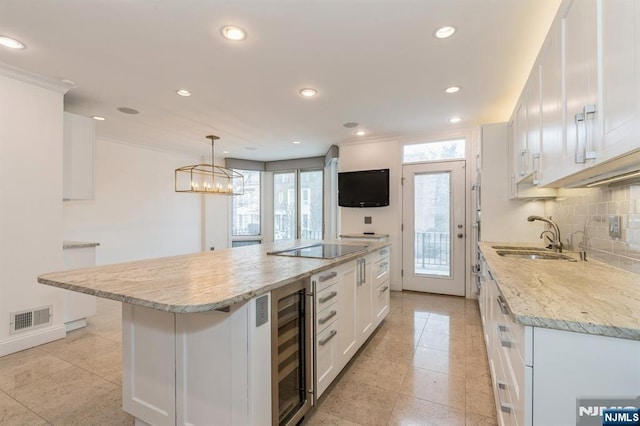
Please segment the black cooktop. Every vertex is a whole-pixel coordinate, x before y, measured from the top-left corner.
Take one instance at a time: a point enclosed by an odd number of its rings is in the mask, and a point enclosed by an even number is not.
[[[367,246],[332,244],[318,243],[312,245],[292,248],[273,252],[268,252],[269,255],[289,256],[294,257],[317,258],[331,259],[340,257],[352,253],[365,250]]]

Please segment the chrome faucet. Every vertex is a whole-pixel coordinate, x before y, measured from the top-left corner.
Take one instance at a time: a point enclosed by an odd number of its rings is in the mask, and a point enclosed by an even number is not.
[[[553,231],[548,231],[553,234],[553,240],[551,246],[555,252],[562,253],[563,244],[561,240],[559,226],[552,220],[540,216],[532,215],[526,219],[530,222],[537,220],[545,222],[549,224],[553,229]],[[540,237],[542,238],[545,232],[543,232]]]

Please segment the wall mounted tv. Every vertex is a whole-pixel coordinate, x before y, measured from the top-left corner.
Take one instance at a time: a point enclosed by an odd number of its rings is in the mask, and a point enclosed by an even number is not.
[[[383,207],[389,205],[389,169],[382,169],[378,170],[371,170],[348,172],[343,172],[338,174],[338,205],[342,207]]]

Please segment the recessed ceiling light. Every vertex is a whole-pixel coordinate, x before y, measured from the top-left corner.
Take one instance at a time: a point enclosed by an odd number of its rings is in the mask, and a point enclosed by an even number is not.
[[[75,86],[75,82],[69,79],[65,79],[61,80],[61,82],[66,85],[71,87]]]
[[[257,149],[256,147],[251,146],[247,146],[246,148],[245,146],[245,150],[253,151]]]
[[[294,144],[299,144],[302,142],[298,140],[295,140],[291,142]]]
[[[25,45],[19,41],[10,37],[4,36],[0,36],[0,45],[1,45],[8,48],[15,49],[24,49]]]
[[[449,26],[443,26],[435,31],[434,33],[435,37],[440,39],[447,38],[451,36],[455,33],[456,29],[455,27]]]
[[[353,133],[353,134],[358,136],[362,136],[366,135],[366,131],[364,130],[358,130],[354,132]]]
[[[312,97],[316,95],[318,91],[312,88],[305,88],[299,91],[300,94],[305,97]]]
[[[97,121],[105,121],[106,119],[105,117],[99,116],[92,116],[93,119]]]
[[[186,97],[191,96],[191,92],[188,90],[184,89],[180,89],[176,91],[177,94],[181,96]]]
[[[227,26],[222,28],[221,32],[223,37],[229,40],[234,41],[243,41],[246,37],[246,32],[242,28],[235,26]]]
[[[460,87],[458,86],[452,86],[445,89],[445,92],[450,94],[458,92],[460,89]]]
[[[134,115],[139,113],[139,111],[135,109],[127,107],[118,107],[117,110],[121,112],[126,114],[130,114]]]
[[[343,126],[346,128],[353,128],[358,127],[359,124],[355,122],[348,122],[343,124]]]
[[[452,123],[458,123],[462,121],[462,117],[456,116],[458,117],[453,117],[449,119],[449,122]]]
[[[225,154],[228,154],[230,152],[227,150],[223,150],[224,155]]]

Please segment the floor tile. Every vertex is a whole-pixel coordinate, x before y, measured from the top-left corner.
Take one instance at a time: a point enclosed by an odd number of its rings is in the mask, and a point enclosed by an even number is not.
[[[463,354],[465,353],[466,345],[465,336],[463,335],[446,334],[442,333],[424,331],[418,342],[418,346],[426,347],[428,348]]]
[[[466,426],[498,426],[497,417],[487,417],[483,416],[473,413],[467,413],[466,418]]]
[[[331,391],[331,392],[323,402],[320,408],[324,411],[346,420],[368,426],[381,425],[386,425],[393,409],[397,393],[377,387],[357,382],[345,380],[341,380]]]
[[[465,411],[424,400],[403,395],[399,395],[390,418],[389,425],[407,426],[412,425],[428,426],[432,425],[451,426],[465,426]]]
[[[28,385],[36,381],[73,366],[72,364],[52,355],[27,350],[8,355],[1,358],[0,365],[0,389],[7,391],[23,386]]]
[[[66,424],[85,417],[121,400],[121,392],[120,387],[96,376],[78,367],[72,367],[25,386],[21,387],[7,393],[28,408],[46,420],[54,424]]]
[[[385,335],[376,335],[371,338],[362,352],[362,356],[368,356],[374,358],[401,364],[410,364],[413,358],[416,347],[412,344],[400,343],[384,336]]]
[[[413,359],[413,366],[416,367],[448,374],[465,376],[465,355],[461,353],[444,351],[422,347],[418,346]]]
[[[408,364],[401,364],[365,356],[362,353],[349,368],[343,379],[367,384],[391,391],[398,392],[401,386],[408,368]]]
[[[32,426],[49,425],[46,421],[37,415],[4,392],[0,392],[0,425],[7,426],[23,426],[28,425]]]
[[[446,405],[455,408],[465,410],[465,377],[458,375],[451,375],[419,368],[413,368],[408,371],[405,377],[400,393],[404,395],[411,396]]]
[[[304,425],[307,426],[364,426],[356,423],[343,419],[331,414],[326,412],[321,409],[313,411],[309,418],[305,420]]]
[[[466,406],[465,408],[467,413],[471,413],[478,414],[482,416],[496,418],[496,409],[493,391],[491,384],[487,385],[479,382],[476,380],[468,380],[465,385],[466,391]]]

